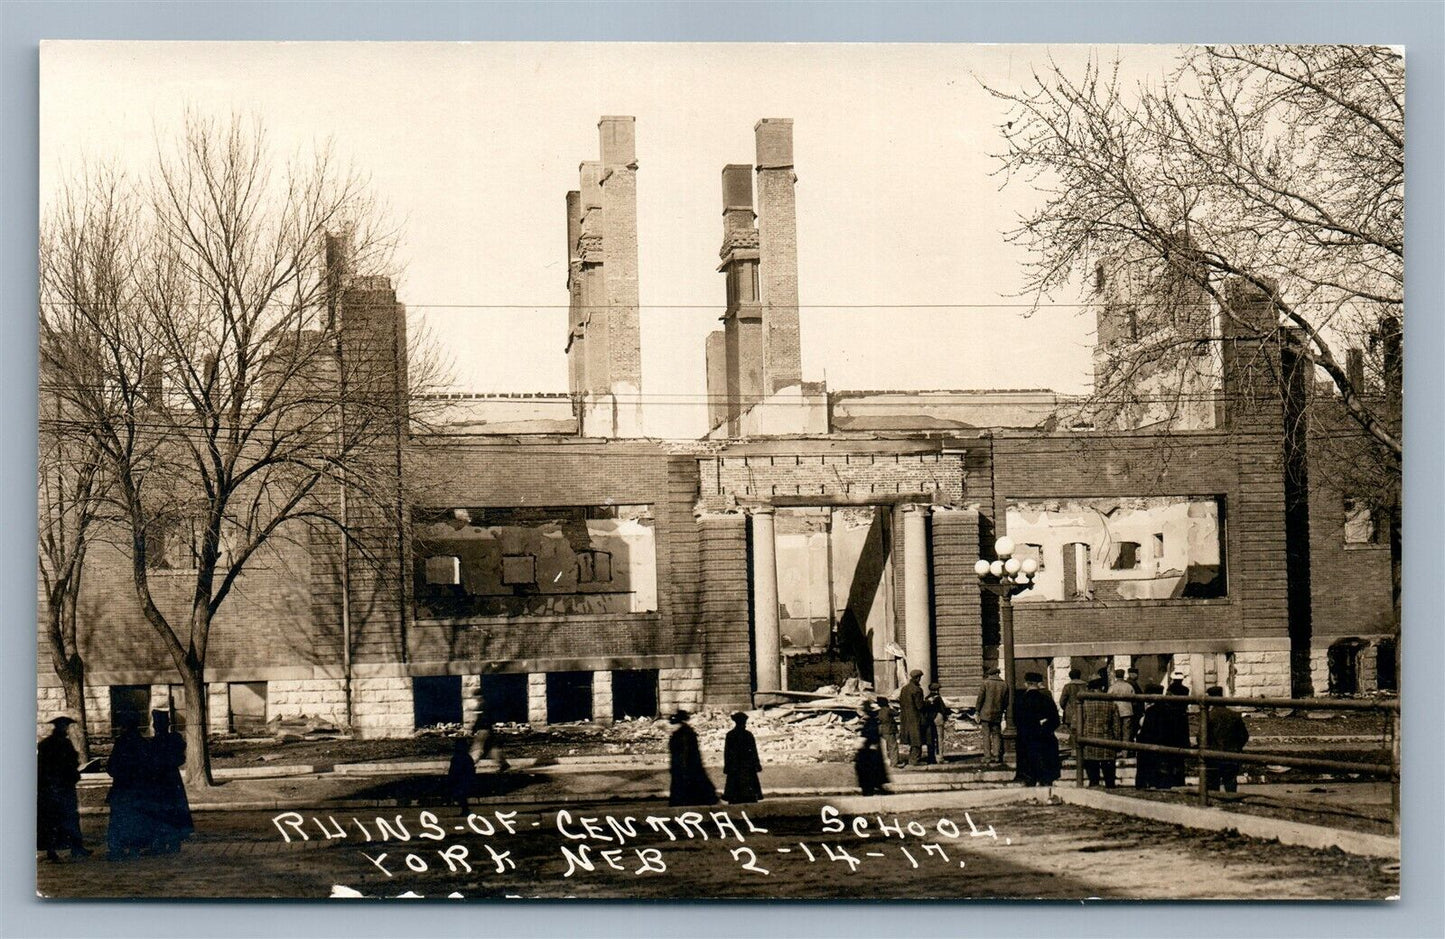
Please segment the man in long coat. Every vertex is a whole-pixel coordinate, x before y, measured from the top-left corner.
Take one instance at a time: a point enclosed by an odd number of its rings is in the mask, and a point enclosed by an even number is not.
[[[38,847],[46,851],[47,860],[59,861],[58,849],[68,849],[72,858],[79,859],[91,854],[84,846],[80,827],[76,787],[80,778],[79,756],[69,738],[68,729],[75,721],[66,715],[51,719],[52,733],[38,743],[37,753],[38,771],[37,807]]]
[[[725,787],[723,797],[729,804],[750,803],[763,799],[759,775],[761,764],[754,735],[746,729],[747,715],[739,711],[732,716],[735,726],[725,737],[724,760]]]
[[[1058,742],[1055,732],[1060,723],[1059,713],[1053,699],[1044,688],[1044,677],[1041,673],[1031,672],[1026,675],[1026,687],[1016,704],[1017,726],[1017,778],[1029,785],[1050,785],[1059,778],[1061,767]]]
[[[1007,711],[1011,692],[1001,677],[999,668],[990,668],[976,700],[976,716],[984,731],[986,762],[995,764],[1003,762],[1002,720]]]
[[[184,738],[170,729],[170,714],[165,709],[152,712],[154,733],[147,747],[148,795],[145,811],[149,816],[152,827],[152,849],[161,853],[173,853],[180,850],[180,844],[194,832],[194,825],[181,772],[185,762],[186,746]]]
[[[1087,686],[1081,677],[1081,670],[1072,668],[1069,673],[1069,680],[1062,689],[1059,700],[1059,706],[1064,724],[1071,742],[1074,734],[1074,726],[1079,705],[1077,697],[1080,693],[1086,690]]]
[[[121,731],[115,738],[106,766],[112,781],[106,800],[110,809],[107,827],[108,859],[122,860],[150,845],[153,832],[149,818],[145,813],[150,775],[147,742],[140,734],[138,715],[127,713],[117,718]]]
[[[915,766],[920,763],[924,741],[923,715],[925,696],[920,684],[923,672],[915,669],[910,672],[909,680],[900,692],[899,699],[900,706],[899,765],[903,765],[903,748],[908,748],[907,765]]]
[[[669,720],[676,728],[669,741],[671,786],[669,804],[674,806],[685,805],[716,805],[719,800],[716,790],[703,765],[696,733],[687,722],[691,716],[686,710],[679,710]]]

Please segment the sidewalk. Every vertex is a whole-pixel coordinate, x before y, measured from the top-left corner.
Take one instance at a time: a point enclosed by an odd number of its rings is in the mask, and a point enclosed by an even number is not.
[[[324,770],[319,767],[280,767],[216,772],[217,785],[208,791],[192,791],[192,811],[227,811],[368,808],[448,803],[445,761],[422,761],[409,763],[343,764]],[[668,796],[669,774],[666,759],[576,757],[545,760],[522,759],[511,761],[508,773],[498,773],[489,761],[481,763],[472,802],[479,805],[514,805],[656,799]],[[856,776],[852,763],[826,763],[766,765],[761,774],[765,796],[820,796],[857,794]],[[961,763],[893,770],[890,788],[893,793],[931,793],[997,787],[1013,780],[1013,770]],[[80,790],[81,814],[105,814],[108,778],[84,780]],[[707,767],[720,791],[724,781],[720,766]]]

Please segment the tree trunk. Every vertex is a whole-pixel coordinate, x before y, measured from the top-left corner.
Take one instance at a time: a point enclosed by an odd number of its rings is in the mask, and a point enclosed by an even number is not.
[[[78,753],[82,766],[89,760],[87,716],[84,689],[84,664],[80,656],[76,654],[69,657],[64,668],[58,670],[66,701],[66,707],[76,722],[70,732],[70,738]]]
[[[184,772],[187,784],[191,786],[208,787],[214,785],[208,744],[208,708],[207,691],[203,667],[196,666],[184,670],[183,685],[185,692],[184,712],[185,718],[184,738],[186,745],[186,758]]]

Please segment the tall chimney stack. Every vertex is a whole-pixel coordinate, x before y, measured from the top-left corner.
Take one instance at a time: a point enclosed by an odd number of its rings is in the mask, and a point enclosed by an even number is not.
[[[641,434],[641,349],[639,313],[638,250],[636,187],[635,119],[630,116],[604,116],[599,121],[603,270],[608,310],[608,382],[605,391],[615,396],[614,405],[618,420],[614,430],[616,436],[637,436]]]
[[[770,394],[801,383],[801,364],[798,297],[797,243],[792,119],[766,118],[757,122],[755,129],[761,300],[763,307],[763,370],[764,394]]]
[[[740,415],[765,397],[765,320],[759,294],[759,234],[754,224],[752,181],[752,166],[729,163],[722,171],[724,233],[719,271],[725,274],[727,305],[724,317],[723,343],[726,413],[729,436],[738,436]]]

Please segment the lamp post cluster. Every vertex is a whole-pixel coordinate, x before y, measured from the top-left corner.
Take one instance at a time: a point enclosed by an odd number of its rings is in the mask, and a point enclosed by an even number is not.
[[[980,558],[975,565],[975,572],[979,579],[981,588],[999,598],[1001,656],[1003,660],[1005,685],[1008,691],[1007,723],[1004,733],[1005,740],[1016,736],[1016,682],[1012,598],[1034,586],[1039,563],[1033,558],[1020,559],[1013,556],[1016,546],[1011,538],[1005,536],[997,539],[994,545],[995,559]]]

